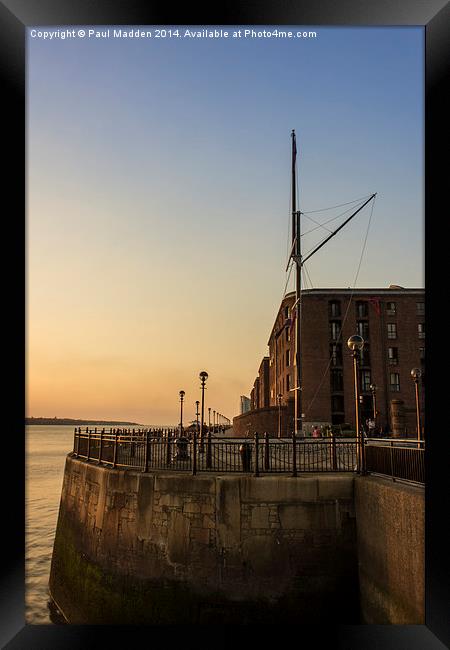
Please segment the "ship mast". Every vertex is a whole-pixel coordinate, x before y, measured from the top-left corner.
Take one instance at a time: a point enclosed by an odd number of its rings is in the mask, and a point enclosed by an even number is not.
[[[302,428],[301,370],[301,293],[301,245],[300,222],[300,212],[296,208],[296,155],[297,155],[295,130],[292,130],[292,250],[292,258],[296,265],[296,298],[292,309],[291,318],[295,318],[295,348],[294,346],[295,366],[294,401],[294,432],[296,436],[301,432]]]
[[[295,384],[292,390],[294,391],[294,432],[297,436],[302,430],[302,387],[301,322],[302,315],[301,300],[301,271],[303,264],[333,237],[371,201],[375,198],[376,193],[374,193],[358,208],[335,230],[321,243],[317,246],[302,260],[301,251],[301,242],[300,221],[301,213],[296,206],[297,202],[296,187],[296,160],[297,154],[295,130],[292,130],[292,211],[292,239],[291,252],[289,258],[288,267],[291,259],[295,262],[296,268],[296,281],[295,302],[291,309],[291,322],[295,318],[295,355]]]

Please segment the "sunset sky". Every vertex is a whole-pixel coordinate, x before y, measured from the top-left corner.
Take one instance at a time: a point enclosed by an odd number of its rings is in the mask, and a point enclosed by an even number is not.
[[[317,38],[292,40],[85,39],[45,40],[27,37],[27,416],[133,420],[145,424],[176,424],[179,420],[179,389],[185,390],[185,420],[195,419],[195,400],[200,399],[199,371],[209,372],[205,404],[231,418],[239,413],[239,395],[250,394],[284,290],[289,235],[291,130],[297,130],[299,208],[306,213],[377,193],[357,287],[424,287],[423,142],[424,95],[423,28],[308,28],[317,30]],[[371,212],[369,206],[307,264],[310,283],[315,287],[353,287]],[[304,253],[328,233],[320,228],[304,240]],[[309,215],[323,224],[346,207]],[[303,232],[317,225],[303,217]]]

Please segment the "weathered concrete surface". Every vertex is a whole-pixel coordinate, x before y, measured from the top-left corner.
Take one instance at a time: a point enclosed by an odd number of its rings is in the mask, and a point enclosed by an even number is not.
[[[230,623],[304,623],[322,621],[325,610],[328,622],[359,623],[355,519],[352,475],[311,476],[294,478],[279,476],[211,475],[193,476],[186,474],[124,472],[87,463],[68,456],[66,466],[50,578],[50,592],[71,623],[132,623],[136,624],[225,622]]]
[[[425,602],[424,579],[424,489],[370,476],[355,478],[355,499],[361,608],[363,622],[371,624],[425,624],[424,606]]]

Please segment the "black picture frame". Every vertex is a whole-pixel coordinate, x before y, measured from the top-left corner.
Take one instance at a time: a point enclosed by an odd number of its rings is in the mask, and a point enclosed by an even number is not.
[[[185,644],[192,638],[195,644],[244,641],[264,638],[266,630],[224,628],[219,634],[197,629],[192,634],[179,625],[170,629],[115,627],[25,625],[24,516],[24,414],[26,361],[24,348],[26,315],[24,306],[25,270],[25,156],[26,148],[25,113],[25,34],[27,27],[41,25],[268,25],[389,26],[416,25],[424,27],[426,47],[425,202],[425,231],[427,294],[427,318],[432,324],[427,343],[427,393],[435,392],[439,350],[433,348],[433,340],[441,341],[438,323],[439,315],[431,293],[440,294],[439,284],[431,283],[436,258],[446,260],[445,252],[429,254],[431,242],[436,237],[434,216],[443,211],[446,186],[445,141],[448,105],[444,103],[445,76],[449,59],[449,5],[443,0],[405,0],[398,2],[347,0],[338,3],[334,0],[270,3],[264,0],[223,7],[185,6],[177,10],[161,3],[139,3],[134,0],[86,0],[73,3],[68,0],[4,0],[0,5],[0,68],[2,76],[2,103],[6,110],[3,125],[3,158],[7,164],[3,174],[4,224],[12,228],[3,244],[13,256],[3,272],[8,340],[6,347],[10,357],[4,368],[7,379],[4,426],[4,450],[11,475],[3,482],[3,557],[0,587],[0,642],[8,650],[28,648],[83,648],[111,643],[131,647],[141,643],[157,643],[155,635],[166,643],[178,640]],[[449,434],[445,429],[442,436],[428,435],[426,457],[426,624],[422,626],[340,626],[336,628],[301,626],[295,637],[306,641],[306,635],[312,632],[315,646],[325,642],[327,647],[410,650],[427,648],[433,650],[450,647],[450,604],[449,537],[446,524],[450,491],[446,485],[448,471],[445,451]],[[443,421],[431,408],[427,412],[427,430],[436,432]]]

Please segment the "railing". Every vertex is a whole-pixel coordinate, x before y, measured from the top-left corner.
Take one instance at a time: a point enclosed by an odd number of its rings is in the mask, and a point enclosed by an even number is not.
[[[215,437],[209,431],[202,440],[195,432],[189,437],[180,437],[177,429],[91,429],[76,428],[74,432],[73,456],[121,469],[132,469],[146,472],[153,469],[190,472],[194,474],[201,472],[245,472],[258,476],[262,474],[290,474],[296,477],[298,473],[319,472],[352,472],[357,470],[357,447],[355,439],[331,437],[317,439],[292,437],[288,438],[270,438],[268,434],[260,437],[256,432],[253,438],[238,439]],[[424,442],[408,439],[376,439],[365,439],[365,462],[364,473],[378,474],[399,480],[425,484],[424,458]]]
[[[425,456],[424,442],[411,439],[367,439],[365,447],[365,470],[369,473],[384,475],[396,480],[406,481],[421,484],[425,484]]]
[[[243,472],[255,475],[266,474],[288,473],[295,476],[299,473],[312,472],[347,472],[356,470],[356,440],[338,439],[334,437],[317,439],[287,438],[271,438],[266,434],[261,437],[256,433],[253,439],[214,438],[210,431],[201,441],[195,432],[191,438],[178,438],[178,430],[160,430],[88,429],[76,428],[74,434],[73,456],[115,468],[145,471],[162,469],[195,473],[202,472]]]

